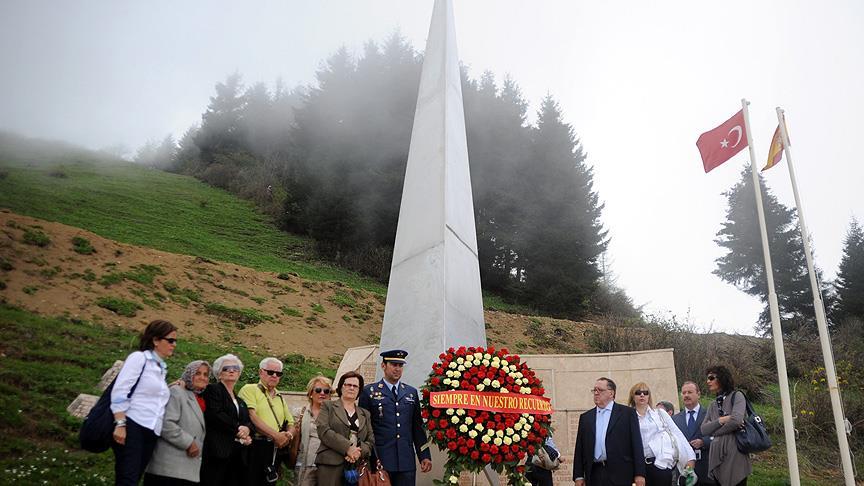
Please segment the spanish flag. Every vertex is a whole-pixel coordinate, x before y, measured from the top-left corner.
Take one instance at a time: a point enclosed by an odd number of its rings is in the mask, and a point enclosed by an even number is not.
[[[774,133],[769,151],[768,158],[766,166],[761,170],[764,171],[771,168],[778,163],[779,163],[783,155],[783,143],[780,126],[779,124]]]

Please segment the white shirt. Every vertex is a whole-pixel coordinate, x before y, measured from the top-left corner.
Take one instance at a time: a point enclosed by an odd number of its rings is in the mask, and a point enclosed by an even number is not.
[[[161,434],[164,413],[170,394],[166,381],[167,367],[164,361],[151,350],[133,352],[127,358],[118,375],[111,394],[111,413],[125,412],[127,418],[131,419],[137,424],[154,431],[157,436]],[[140,375],[140,380],[131,398],[126,397]]]
[[[640,430],[643,444],[643,451],[646,458],[655,457],[654,465],[660,469],[669,469],[676,465],[676,459],[679,468],[683,468],[689,460],[695,460],[695,455],[687,440],[666,412],[648,408],[644,416],[638,414]],[[679,455],[676,457],[676,447]]]

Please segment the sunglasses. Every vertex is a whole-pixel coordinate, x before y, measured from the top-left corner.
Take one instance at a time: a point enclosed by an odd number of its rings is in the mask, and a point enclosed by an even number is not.
[[[267,375],[272,376],[282,377],[283,375],[283,371],[280,371],[270,370],[265,369],[263,370]]]
[[[224,372],[230,372],[234,371],[239,372],[241,368],[240,367],[239,365],[227,365],[222,367],[221,371]]]
[[[165,337],[161,338],[160,339],[167,342],[172,345],[177,343],[177,339],[175,338],[163,338]]]
[[[314,393],[319,394],[323,393],[324,394],[331,394],[331,389],[329,388],[323,388],[317,387],[313,389]]]
[[[635,396],[650,396],[650,391],[646,390],[636,390],[634,393]]]
[[[718,378],[714,375],[708,375],[707,377],[707,381],[713,381],[717,379]]]

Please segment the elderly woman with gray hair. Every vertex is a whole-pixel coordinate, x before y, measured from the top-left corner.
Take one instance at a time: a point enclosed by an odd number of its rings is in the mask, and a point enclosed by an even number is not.
[[[162,430],[144,477],[144,486],[169,486],[199,483],[203,443],[205,438],[204,401],[201,394],[209,383],[210,365],[206,361],[196,360],[187,365],[178,383],[170,387],[170,397],[166,406]]]
[[[201,483],[214,486],[243,484],[247,465],[247,447],[252,441],[250,434],[252,426],[247,406],[243,399],[235,395],[234,388],[242,373],[243,364],[238,357],[232,354],[228,354],[215,359],[212,372],[218,382],[207,386],[203,394],[206,408],[204,414],[207,433],[205,438],[201,474]]]

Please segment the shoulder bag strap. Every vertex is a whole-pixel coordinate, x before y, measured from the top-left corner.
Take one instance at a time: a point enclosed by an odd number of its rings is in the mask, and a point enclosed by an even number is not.
[[[273,415],[274,419],[278,421],[276,413],[272,403],[266,389],[260,383],[257,385],[260,391],[261,390],[265,397]],[[287,419],[287,415],[284,412],[284,399],[283,402],[283,423],[279,427],[280,432]]]
[[[129,393],[127,395],[127,399],[131,398],[132,395],[137,387],[146,368],[146,362],[147,364],[146,355],[145,357],[144,366],[142,366],[142,369],[136,381],[130,389]]]

